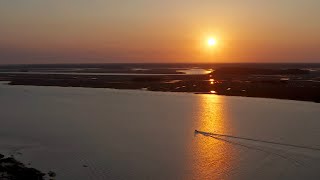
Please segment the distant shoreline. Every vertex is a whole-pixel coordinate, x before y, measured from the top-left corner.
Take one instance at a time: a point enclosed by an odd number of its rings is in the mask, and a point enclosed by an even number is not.
[[[296,90],[285,89],[281,92],[290,91],[292,92],[285,95],[271,93],[274,91],[278,91],[280,89],[269,87],[271,91],[259,94],[259,90],[257,90],[253,93],[249,93],[242,91],[236,91],[231,92],[227,90],[216,90],[219,89],[223,89],[224,85],[222,84],[214,90],[212,90],[216,92],[211,92],[209,88],[211,88],[202,83],[206,81],[201,81],[196,85],[201,88],[198,90],[186,88],[178,89],[171,87],[170,88],[171,84],[169,82],[169,87],[167,86],[163,87],[161,83],[157,84],[152,82],[148,83],[138,83],[140,82],[126,84],[125,82],[121,83],[103,83],[103,80],[99,83],[93,83],[87,82],[80,80],[75,82],[71,82],[67,80],[60,80],[53,83],[52,80],[46,80],[45,76],[41,81],[33,80],[23,79],[16,79],[6,80],[9,85],[20,85],[43,86],[66,87],[74,87],[97,88],[120,89],[148,91],[167,92],[178,92],[198,94],[213,94],[227,96],[250,97],[263,98],[276,99],[289,100],[304,101],[311,102],[320,103],[319,99],[315,96],[295,96],[294,94],[300,93],[300,91],[307,91],[311,89],[305,90],[302,87],[300,90],[294,89]],[[245,84],[241,87],[238,87],[238,90],[244,88],[249,88]],[[320,88],[316,88],[313,92],[314,93],[320,92]],[[144,87],[150,85],[149,89]],[[184,83],[181,79],[180,83]],[[184,85],[180,84],[182,88]],[[198,76],[195,77],[199,78]]]
[[[79,86],[70,86],[46,85],[25,84],[12,84],[9,82],[8,81],[8,85],[15,86],[30,86],[49,87],[74,87],[93,88],[109,89],[122,90],[135,90],[140,91],[159,92],[166,92],[171,93],[169,92],[176,93],[184,93],[197,94],[201,95],[202,94],[213,95],[226,96],[235,97],[239,97],[258,98],[274,99],[283,100],[289,100],[307,102],[320,103],[319,101],[314,100],[296,99],[291,99],[278,97],[260,96],[252,96],[236,95],[232,95],[222,94],[207,92],[190,92],[166,91],[150,90],[131,88],[131,89],[112,87],[97,87]]]
[[[114,64],[107,67],[91,66],[65,66],[61,65],[49,66],[44,66],[12,67],[0,70],[0,80],[9,82],[9,85],[57,86],[64,87],[77,87],[100,88],[123,89],[129,89],[168,92],[183,92],[201,94],[213,94],[229,96],[254,97],[307,101],[320,103],[320,69],[315,66],[309,67],[304,65],[297,68],[290,65],[286,68],[281,67],[269,67],[270,65],[263,67],[259,65],[251,67],[243,66],[228,66],[213,69],[211,66],[193,67],[180,67],[171,65],[165,68],[163,64],[158,66],[154,65],[143,64],[139,66],[129,65],[120,65]]]

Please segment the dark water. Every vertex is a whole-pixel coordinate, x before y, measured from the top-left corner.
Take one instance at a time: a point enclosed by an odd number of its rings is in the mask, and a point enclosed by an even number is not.
[[[301,145],[320,148],[320,123],[319,119],[320,105],[315,103],[255,98],[235,97],[228,97],[212,95],[197,95],[178,93],[165,93],[119,90],[77,88],[15,86],[0,85],[1,128],[0,149],[2,153],[15,155],[18,159],[44,171],[52,170],[57,173],[57,179],[216,179],[320,179],[320,151],[268,144],[227,138],[219,139],[198,134],[193,134],[195,129],[203,131]]]

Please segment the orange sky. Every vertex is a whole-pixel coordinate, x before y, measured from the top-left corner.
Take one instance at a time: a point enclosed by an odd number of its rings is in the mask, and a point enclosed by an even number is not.
[[[165,0],[161,1],[139,0],[135,1],[127,0],[120,1],[86,0],[47,1],[35,0],[0,1],[0,63],[74,63],[147,62],[228,62],[320,62],[320,0],[271,0],[267,1],[247,0],[240,1],[236,0],[225,1],[207,0],[197,1],[179,0],[173,1]],[[218,45],[209,49],[205,44],[209,36],[217,37]]]

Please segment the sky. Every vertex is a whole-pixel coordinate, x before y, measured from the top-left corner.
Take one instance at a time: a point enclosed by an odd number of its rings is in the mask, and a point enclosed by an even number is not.
[[[162,63],[178,63],[203,62],[207,63],[260,62],[299,62],[303,63],[312,62],[320,63],[320,0],[227,0],[163,0],[159,1],[145,0],[58,0],[51,1],[37,0],[1,0],[0,5],[0,64],[18,64],[39,63],[43,64],[66,63]],[[215,38],[217,43],[214,47],[208,47],[207,40],[211,37]]]

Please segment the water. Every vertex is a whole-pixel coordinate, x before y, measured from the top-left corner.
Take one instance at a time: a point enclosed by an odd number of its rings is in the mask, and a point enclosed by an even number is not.
[[[181,72],[185,74],[191,75],[195,75],[208,74],[212,72],[212,70],[201,69],[197,68],[190,68],[192,69],[181,70],[177,70],[177,72]]]
[[[0,111],[1,121],[0,152],[6,154],[12,154],[22,161],[45,172],[51,170],[57,173],[58,179],[198,179],[320,179],[320,152],[316,151],[233,139],[217,139],[199,134],[193,134],[195,129],[203,131],[309,146],[320,148],[320,135],[319,124],[320,104],[305,102],[256,98],[234,97],[228,97],[212,95],[198,95],[178,93],[169,93],[103,89],[48,87],[16,86],[0,85]]]
[[[196,68],[192,68],[190,69],[172,71],[177,73],[133,73],[136,71],[142,69],[133,69],[133,72],[123,73],[106,73],[108,72],[100,73],[93,73],[73,72],[59,72],[59,69],[58,69],[54,71],[44,71],[24,72],[0,72],[0,74],[49,74],[68,75],[111,75],[126,76],[130,75],[135,76],[154,76],[173,75],[201,75],[208,74],[212,72],[211,70],[208,70]]]
[[[0,74],[45,74],[56,75],[54,74],[61,75],[96,75],[107,75],[124,76],[157,76],[172,75],[176,76],[177,75],[192,75],[190,74],[161,74],[153,73],[155,74],[147,73],[87,73],[69,72],[0,72]],[[201,74],[191,74],[194,75],[203,75]]]

